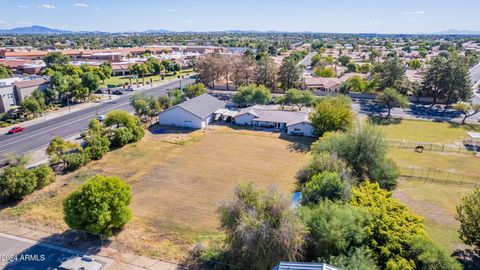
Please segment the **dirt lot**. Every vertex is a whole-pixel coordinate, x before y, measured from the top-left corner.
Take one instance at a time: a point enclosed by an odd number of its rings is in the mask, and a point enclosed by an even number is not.
[[[132,185],[133,195],[132,207],[134,218],[118,236],[114,244],[118,247],[139,252],[143,254],[175,260],[183,260],[187,255],[188,250],[198,241],[208,241],[220,237],[217,229],[218,223],[215,211],[219,203],[230,196],[236,183],[243,181],[252,181],[265,188],[275,184],[282,192],[289,194],[294,188],[294,175],[308,159],[307,149],[312,141],[306,138],[290,137],[285,138],[277,134],[257,131],[235,130],[227,127],[215,126],[206,130],[187,133],[179,131],[155,135],[148,133],[141,142],[109,153],[101,161],[93,162],[77,172],[59,178],[56,183],[29,196],[22,202],[16,206],[3,209],[0,213],[0,217],[13,219],[46,229],[60,231],[66,228],[62,218],[62,200],[70,192],[94,174],[115,175],[120,176]]]

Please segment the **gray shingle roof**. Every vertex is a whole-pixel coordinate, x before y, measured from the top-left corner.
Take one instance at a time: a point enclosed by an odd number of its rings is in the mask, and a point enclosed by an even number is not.
[[[288,126],[295,124],[304,122],[307,123],[311,123],[309,119],[308,112],[290,111],[283,111],[274,109],[264,108],[260,106],[253,106],[242,110],[235,116],[237,117],[247,113],[249,113],[255,116],[254,120],[257,121],[277,123],[284,123]]]
[[[225,107],[226,103],[214,97],[207,94],[203,94],[193,98],[189,100],[179,104],[171,108],[179,107],[197,116],[202,119],[204,119],[219,109]]]

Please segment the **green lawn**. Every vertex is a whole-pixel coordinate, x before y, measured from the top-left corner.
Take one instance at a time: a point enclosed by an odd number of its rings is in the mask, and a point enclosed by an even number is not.
[[[460,142],[467,136],[467,131],[480,131],[480,127],[470,128],[472,127],[458,125],[454,125],[444,122],[438,123],[438,122],[415,120],[408,120],[402,119],[399,124],[383,125],[378,126],[384,131],[387,138],[390,139],[413,141],[437,143],[447,144],[455,142]]]
[[[122,85],[130,82],[129,77],[130,76],[114,76],[109,79],[105,80],[105,82],[101,85],[105,87],[109,85]],[[177,76],[186,75],[192,73],[192,69],[186,69],[188,70],[183,70],[176,73],[178,74],[169,73],[164,76],[166,81],[167,80],[177,78]],[[146,76],[145,79],[145,83],[150,82],[151,78],[155,84],[156,83],[162,81],[160,75],[155,75],[153,76]],[[142,79],[140,76],[138,79],[138,83],[142,83]],[[137,81],[137,79],[132,79],[132,83],[135,84]]]

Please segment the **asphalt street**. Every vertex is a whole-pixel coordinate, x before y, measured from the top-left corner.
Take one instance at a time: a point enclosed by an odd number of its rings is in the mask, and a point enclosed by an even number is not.
[[[21,269],[25,270],[56,269],[61,263],[61,261],[72,256],[77,256],[77,254],[73,251],[42,243],[39,243],[16,237],[0,235],[0,269],[11,270]],[[95,259],[95,262],[100,263],[100,265],[107,267],[104,262]]]
[[[472,82],[474,85],[474,95],[473,102],[476,103],[480,103],[480,93],[475,92],[479,89],[477,87],[480,83],[480,63],[470,70],[470,78]]]
[[[105,114],[112,110],[118,109],[122,110],[133,111],[129,103],[129,95],[125,95],[109,102],[101,103],[99,105],[77,111],[45,121],[27,127],[23,132],[11,135],[3,134],[0,135],[0,161],[8,153],[24,154],[30,151],[40,149],[46,147],[54,137],[59,136],[64,138],[68,138],[74,136],[87,129],[90,121],[98,115]],[[181,81],[176,81],[158,87],[154,87],[150,89],[143,90],[142,92],[149,95],[158,96],[166,94],[170,89],[179,88]],[[194,83],[195,79],[181,79],[182,86]]]

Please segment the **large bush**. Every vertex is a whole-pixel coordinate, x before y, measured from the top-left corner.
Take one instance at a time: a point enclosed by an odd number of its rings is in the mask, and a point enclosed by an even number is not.
[[[87,153],[83,152],[77,152],[75,153],[67,154],[63,156],[63,160],[65,161],[67,170],[70,171],[74,171],[86,165],[90,160],[90,158]]]
[[[380,267],[404,265],[408,269],[413,269],[415,265],[414,261],[410,261],[407,254],[408,246],[408,240],[413,236],[424,236],[425,234],[423,223],[421,218],[411,213],[405,205],[391,197],[391,193],[380,188],[379,184],[366,182],[361,184],[358,188],[353,188],[351,203],[353,206],[364,207],[372,218],[367,227],[368,237],[368,246],[374,253],[376,261]]]
[[[369,215],[359,207],[354,207],[347,204],[336,203],[326,200],[316,205],[308,207],[302,207],[300,210],[300,215],[304,223],[309,229],[308,239],[307,244],[309,257],[314,260],[319,259],[322,261],[329,260],[333,257],[350,254],[355,249],[364,246],[368,240],[368,234],[367,230],[369,222]]]
[[[477,251],[480,250],[480,188],[477,187],[472,193],[468,195],[463,197],[461,203],[457,207],[457,212],[456,219],[460,222],[460,226],[459,231],[460,237],[467,245],[471,245],[476,247]]]
[[[26,195],[32,192],[36,189],[37,185],[37,178],[34,172],[25,168],[21,166],[14,166],[6,168],[0,176],[0,202],[7,202],[22,199]]]
[[[310,117],[312,124],[315,129],[317,136],[321,136],[327,132],[338,131],[349,131],[353,126],[354,115],[351,109],[351,99],[343,95],[338,97],[328,97],[321,99],[315,107],[313,112]]]
[[[305,228],[290,207],[290,201],[273,190],[267,192],[255,189],[252,183],[236,186],[234,197],[232,201],[225,203],[219,207],[218,211],[220,218],[220,226],[226,236],[226,241],[230,263],[237,265],[242,269],[270,269],[282,260],[294,261],[300,258],[301,250],[304,242]]]
[[[311,181],[307,182],[301,189],[302,199],[302,204],[315,204],[322,200],[326,199],[333,200],[348,200],[350,189],[347,183],[342,180],[338,173],[325,171],[314,176]]]
[[[296,177],[299,185],[301,186],[312,179],[316,175],[325,171],[333,172],[338,173],[343,180],[350,183],[352,182],[350,169],[347,166],[346,162],[341,159],[335,154],[331,154],[327,152],[322,152],[318,153],[315,153],[306,165],[297,173]]]
[[[46,186],[55,181],[55,174],[53,170],[46,164],[44,164],[37,167],[32,170],[35,175],[37,178],[37,188],[42,188]]]
[[[426,270],[458,270],[462,269],[461,265],[445,251],[436,245],[429,239],[423,236],[413,236],[408,242],[409,248],[407,252],[407,257],[415,261],[415,269]]]
[[[109,150],[110,145],[110,141],[106,138],[102,136],[96,135],[93,136],[85,138],[86,146],[85,151],[92,160],[100,160]]]
[[[131,191],[129,186],[121,179],[117,177],[107,177],[98,175],[91,178],[84,184],[65,198],[64,203],[64,219],[70,228],[77,229],[99,234],[111,235],[116,231],[122,228],[131,218],[131,211],[128,207],[131,201]]]
[[[321,138],[312,146],[313,154],[316,155],[325,152],[335,154],[340,158],[346,161],[353,171],[356,176],[361,177],[366,177],[380,183],[383,188],[391,189],[395,187],[397,178],[399,174],[398,170],[395,164],[386,158],[388,146],[383,134],[379,129],[370,126],[367,126],[356,132],[344,134],[342,133],[330,133]]]

